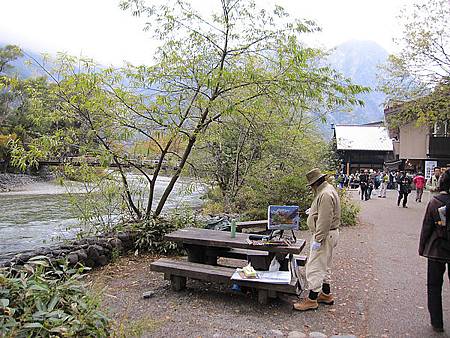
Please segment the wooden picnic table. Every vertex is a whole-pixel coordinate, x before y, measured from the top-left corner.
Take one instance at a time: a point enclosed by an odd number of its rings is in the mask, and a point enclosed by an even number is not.
[[[300,254],[306,243],[304,239],[299,239],[294,243],[288,246],[279,246],[253,245],[248,243],[249,234],[241,233],[236,233],[236,235],[233,239],[230,232],[205,229],[195,228],[186,228],[175,231],[169,234],[165,235],[165,239],[176,242],[181,243],[189,248],[193,246],[204,248],[214,248],[218,249],[223,248],[237,248],[244,249],[265,251],[273,253],[286,254]]]
[[[231,279],[236,267],[218,266],[218,257],[227,257],[245,259],[251,262],[257,270],[267,270],[270,263],[275,255],[280,262],[281,266],[280,270],[289,270],[287,266],[295,261],[294,255],[300,254],[305,245],[305,241],[301,239],[290,245],[277,246],[259,245],[253,245],[248,242],[249,234],[237,233],[233,239],[230,232],[195,228],[188,228],[178,230],[166,235],[164,239],[183,244],[188,254],[187,261],[163,258],[151,264],[151,270],[165,273],[165,278],[170,280],[173,290],[182,290],[186,285],[186,278],[200,279],[211,282],[224,283],[231,283]],[[250,287],[258,290],[258,299],[260,303],[266,303],[269,298],[275,298],[279,292],[297,294],[301,288],[298,277],[297,271],[293,271],[291,264],[292,279],[289,284],[281,285],[248,281],[232,281],[242,286]]]

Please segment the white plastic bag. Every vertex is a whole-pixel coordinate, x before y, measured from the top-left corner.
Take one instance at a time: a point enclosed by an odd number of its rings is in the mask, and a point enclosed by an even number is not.
[[[280,264],[276,258],[277,257],[274,257],[271,262],[270,266],[269,267],[269,271],[272,272],[279,271],[280,267]]]

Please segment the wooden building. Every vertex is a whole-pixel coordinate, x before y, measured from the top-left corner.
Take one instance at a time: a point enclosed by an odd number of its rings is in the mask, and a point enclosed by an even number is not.
[[[334,128],[334,140],[337,153],[341,162],[342,171],[347,174],[358,172],[362,169],[368,169],[381,170],[385,167],[385,163],[394,160],[393,148],[393,144],[387,129],[383,126],[383,122],[377,122],[361,125],[336,125]]]
[[[445,167],[450,167],[450,120],[437,122],[432,126],[422,125],[418,127],[415,120],[395,128],[389,128],[389,132],[390,136],[393,141],[394,151],[394,156],[398,164],[397,169],[415,172],[422,171],[428,177],[431,171],[434,166]],[[384,111],[386,119],[391,114],[396,114],[402,105],[398,105],[393,107],[386,107]]]

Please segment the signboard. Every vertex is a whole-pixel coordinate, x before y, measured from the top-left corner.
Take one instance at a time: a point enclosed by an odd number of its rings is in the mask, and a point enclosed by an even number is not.
[[[437,161],[425,161],[425,178],[427,179],[431,178],[432,175],[434,171],[434,168],[437,167]]]
[[[299,226],[299,206],[269,206],[268,211],[268,230],[298,230]]]

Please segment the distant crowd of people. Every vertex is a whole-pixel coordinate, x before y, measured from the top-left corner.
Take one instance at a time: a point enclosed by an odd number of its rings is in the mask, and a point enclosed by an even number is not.
[[[374,190],[378,190],[378,198],[386,198],[386,191],[389,189],[396,189],[398,192],[397,205],[407,208],[408,196],[411,192],[414,186],[416,191],[415,201],[421,203],[424,189],[428,189],[433,197],[438,192],[439,178],[448,169],[436,167],[431,177],[427,181],[422,172],[412,173],[404,171],[393,171],[383,170],[363,169],[359,172],[354,173],[347,175],[343,173],[339,173],[335,175],[336,182],[339,188],[350,188],[354,189],[359,188],[361,199],[367,201],[372,197]]]

